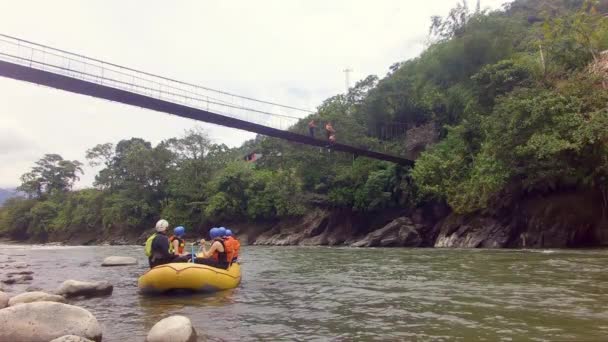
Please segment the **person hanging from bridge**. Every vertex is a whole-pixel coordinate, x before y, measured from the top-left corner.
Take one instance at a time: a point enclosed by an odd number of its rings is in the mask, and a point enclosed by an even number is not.
[[[309,134],[310,137],[314,138],[315,136],[315,130],[317,127],[315,120],[316,119],[312,119],[308,124]]]
[[[325,126],[326,133],[328,141],[328,145],[324,146],[326,147],[328,152],[331,152],[331,146],[335,144],[336,140],[336,131],[333,126],[331,122],[332,121],[328,121]]]
[[[201,245],[201,249],[195,260],[196,263],[224,269],[228,268],[234,256],[234,250],[229,244],[228,247],[225,243],[226,230],[223,226],[219,228],[213,228],[209,230],[209,235],[212,240],[211,247],[207,250],[205,245],[206,241],[203,239],[200,241]]]

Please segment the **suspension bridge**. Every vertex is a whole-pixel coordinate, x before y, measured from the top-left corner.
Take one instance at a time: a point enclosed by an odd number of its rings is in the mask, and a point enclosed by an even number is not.
[[[256,99],[185,82],[126,67],[10,36],[0,34],[0,76],[121,103],[175,115],[186,118],[238,129],[307,145],[323,147],[329,145],[326,141],[288,130],[305,115],[312,114],[309,110]],[[413,165],[413,160],[340,143],[333,143],[331,149],[355,155],[407,165]]]

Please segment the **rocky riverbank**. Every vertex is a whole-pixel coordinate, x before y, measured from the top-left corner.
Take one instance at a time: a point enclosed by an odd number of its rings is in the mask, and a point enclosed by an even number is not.
[[[22,293],[16,286],[27,283],[33,279],[30,265],[21,259],[24,255],[8,255],[0,254],[1,261],[0,276],[0,341],[63,342],[79,342],[102,341],[105,329],[112,329],[106,324],[105,326],[88,310],[80,306],[83,302],[95,297],[112,297],[114,286],[107,281],[84,281],[68,279],[55,289],[41,289],[30,286]],[[197,340],[197,333],[189,318],[182,316],[172,316],[162,319],[152,327],[145,340],[151,342],[162,341],[192,342]],[[128,266],[134,264],[132,258],[126,257],[111,256],[106,258],[101,265],[91,267],[112,266]],[[31,276],[24,281],[14,282],[14,274]]]
[[[241,222],[223,223],[237,233],[244,244],[261,245],[315,245],[369,247],[445,247],[468,248],[552,248],[608,246],[608,222],[601,194],[590,192],[563,192],[549,195],[539,195],[509,200],[514,204],[497,205],[491,210],[464,215],[453,213],[446,205],[431,204],[409,212],[400,211],[395,209],[371,213],[363,213],[327,208],[315,208],[302,217],[260,222]],[[32,243],[57,243],[73,245],[119,245],[142,244],[153,231],[150,229],[143,231],[130,228],[113,226],[83,233],[60,234],[50,235],[46,241],[28,240]],[[204,235],[203,231],[194,232],[190,230],[187,239],[192,240]],[[28,274],[15,274],[17,282]]]
[[[459,215],[451,212],[444,206],[434,205],[401,215],[397,212],[368,216],[346,212],[339,212],[318,209],[310,213],[300,220],[292,222],[281,222],[250,238],[248,242],[259,245],[347,245],[357,247],[446,247],[469,248],[550,248],[591,247],[608,245],[608,227],[602,197],[598,193],[565,192],[557,194],[532,196],[514,201],[516,204],[467,215]]]

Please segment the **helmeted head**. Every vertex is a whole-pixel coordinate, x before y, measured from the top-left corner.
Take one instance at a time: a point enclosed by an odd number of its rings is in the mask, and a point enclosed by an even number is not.
[[[185,228],[183,226],[179,226],[174,229],[174,235],[181,238],[182,237],[183,237],[185,233]]]
[[[218,235],[218,228],[216,227],[212,227],[214,228],[211,228],[209,232],[209,236],[211,239],[215,239]]]
[[[218,229],[218,237],[222,237],[226,236],[226,229],[225,227],[221,227],[219,228]]]
[[[166,232],[169,226],[169,222],[166,220],[162,219],[156,222],[155,229],[157,232]]]
[[[229,229],[226,229],[226,234],[224,235],[229,236],[233,236],[233,232]]]

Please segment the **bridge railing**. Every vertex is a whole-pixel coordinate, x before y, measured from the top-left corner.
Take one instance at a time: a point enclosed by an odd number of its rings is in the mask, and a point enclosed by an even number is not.
[[[188,83],[122,66],[9,36],[0,34],[0,60],[30,67],[110,87],[128,91],[176,103],[283,130],[290,128],[301,118],[313,112],[307,110],[242,96],[198,85]]]

